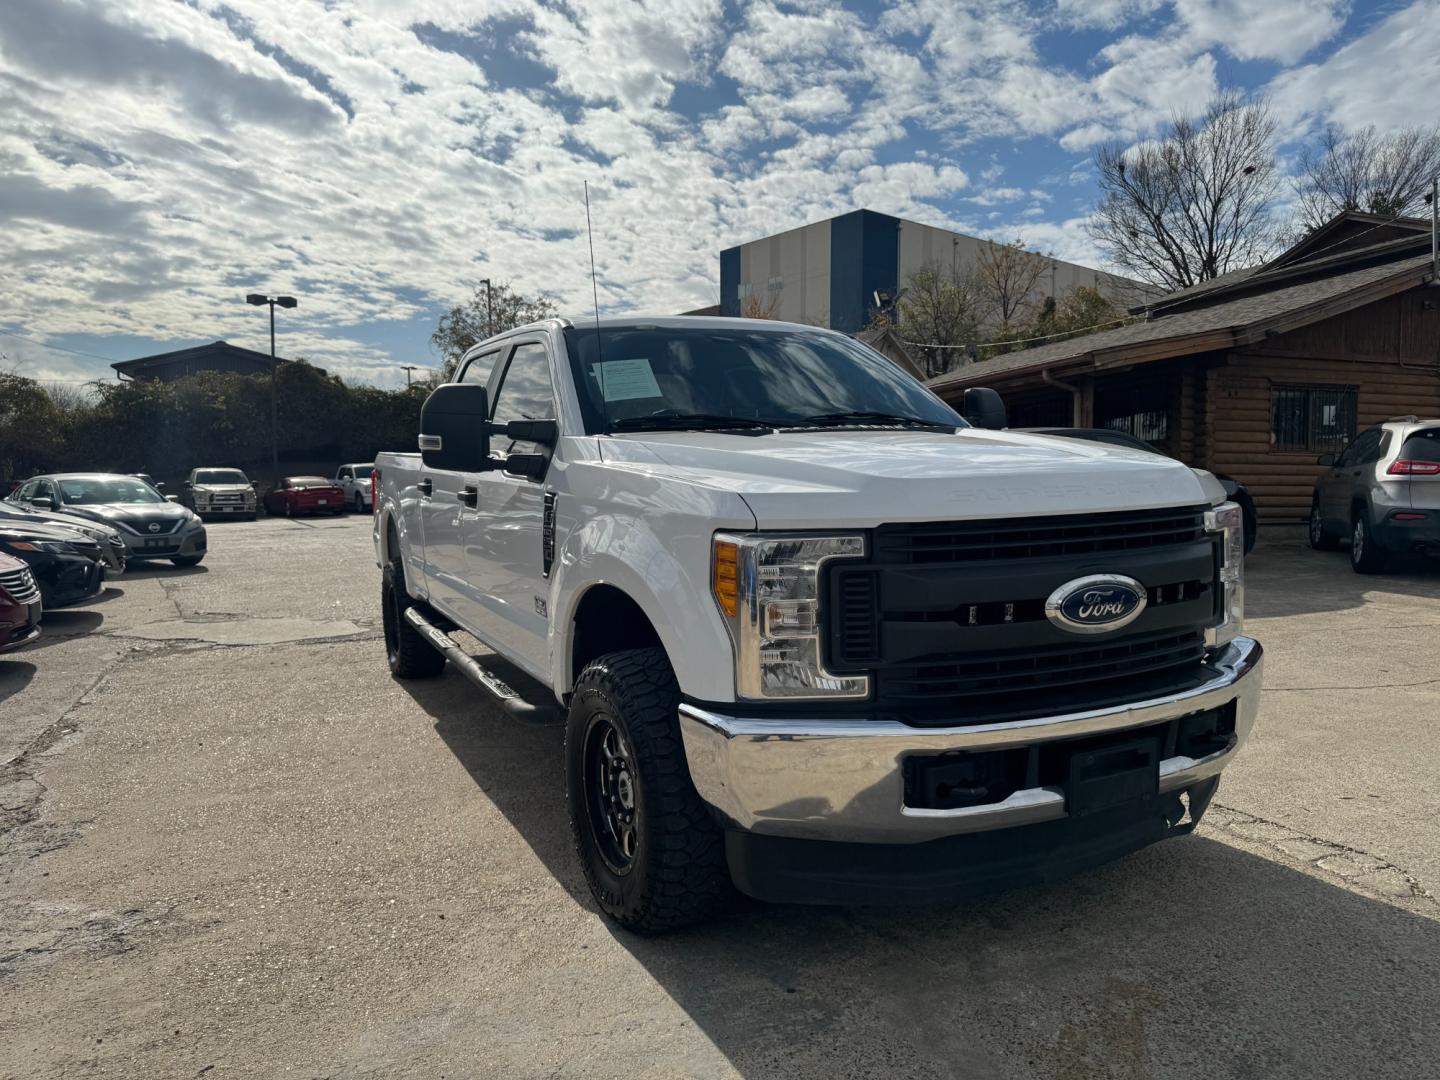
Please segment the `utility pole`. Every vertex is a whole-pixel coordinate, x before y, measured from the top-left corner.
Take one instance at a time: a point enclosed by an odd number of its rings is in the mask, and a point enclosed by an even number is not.
[[[299,303],[293,296],[284,296],[274,297],[262,294],[248,294],[246,298],[247,303],[255,306],[268,305],[270,321],[271,391],[271,428],[272,474],[274,482],[278,484],[280,479],[278,464],[278,360],[276,356],[275,331],[275,308],[277,306],[293,310]]]
[[[487,312],[487,329],[486,338],[494,335],[493,307],[492,292],[492,283],[490,278],[480,279],[484,285],[486,290]]]
[[[1432,224],[1432,283],[1440,285],[1440,175],[1432,179],[1432,189],[1430,197]]]
[[[407,389],[411,384],[412,372],[418,369],[418,365],[401,365],[402,370],[406,371],[407,379]]]

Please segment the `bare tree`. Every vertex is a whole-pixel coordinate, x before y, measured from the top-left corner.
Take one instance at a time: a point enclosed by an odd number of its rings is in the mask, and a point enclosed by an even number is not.
[[[772,320],[777,318],[777,312],[780,300],[780,294],[778,290],[768,290],[762,294],[753,293],[745,299],[742,305],[741,314],[743,318]]]
[[[986,243],[977,258],[975,276],[982,297],[992,305],[994,316],[998,318],[998,333],[1007,334],[1033,307],[1031,294],[1041,278],[1053,265],[1050,256],[1027,250],[1020,238],[1005,244]]]
[[[904,297],[897,306],[898,322],[904,339],[922,345],[917,349],[927,378],[939,375],[966,362],[966,350],[955,346],[973,346],[978,340],[985,305],[974,273],[956,271],[931,263],[908,276]]]
[[[1275,124],[1264,101],[1247,101],[1236,92],[1225,92],[1212,100],[1199,121],[1176,115],[1156,140],[1127,148],[1119,144],[1104,145],[1095,156],[1103,198],[1089,225],[1090,234],[1107,252],[1115,264],[1136,277],[1172,290],[1191,286],[1261,260],[1275,243],[1270,217],[1277,191],[1274,148]]]
[[[1409,127],[1381,134],[1372,126],[1346,133],[1334,125],[1327,127],[1315,145],[1306,148],[1299,157],[1300,174],[1295,183],[1299,206],[1299,224],[1307,231],[1322,225],[1340,211],[1360,210],[1389,218],[1419,211],[1433,179],[1440,171],[1440,124],[1429,128]]]
[[[431,337],[431,345],[442,355],[441,365],[431,377],[442,383],[452,376],[463,354],[477,342],[515,327],[553,317],[559,313],[551,297],[545,293],[529,296],[516,291],[509,282],[497,282],[488,290],[478,285],[469,299],[444,313]]]

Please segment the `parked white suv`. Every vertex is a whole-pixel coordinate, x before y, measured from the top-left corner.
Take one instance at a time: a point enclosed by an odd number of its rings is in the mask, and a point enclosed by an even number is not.
[[[597,905],[628,928],[653,932],[705,917],[736,887],[760,899],[861,904],[952,899],[1083,869],[1195,827],[1257,715],[1262,648],[1243,634],[1243,517],[1217,483],[1166,457],[1093,443],[1002,431],[1004,408],[992,390],[967,392],[967,421],[884,357],[837,332],[770,321],[672,318],[536,323],[477,345],[423,407],[419,454],[379,454],[374,531],[388,666],[401,679],[438,675],[448,662],[519,718],[565,720],[569,811],[579,855]],[[470,633],[512,666],[470,656],[450,633]]]
[[[1362,431],[1340,455],[1322,455],[1318,463],[1330,468],[1316,481],[1309,522],[1310,544],[1317,549],[1335,548],[1342,537],[1348,540],[1352,568],[1364,574],[1384,571],[1391,555],[1413,551],[1440,552],[1440,419],[1424,419],[1411,415],[1391,419]]]
[[[357,513],[369,512],[372,507],[372,489],[371,474],[374,463],[357,463],[339,466],[333,481],[344,492],[345,503]]]

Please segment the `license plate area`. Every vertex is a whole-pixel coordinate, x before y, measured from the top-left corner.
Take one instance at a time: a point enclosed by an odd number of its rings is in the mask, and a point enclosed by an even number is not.
[[[1075,753],[1070,760],[1070,774],[1067,796],[1067,809],[1071,817],[1082,817],[1103,811],[1121,804],[1158,796],[1159,738],[1141,738],[1103,748]]]

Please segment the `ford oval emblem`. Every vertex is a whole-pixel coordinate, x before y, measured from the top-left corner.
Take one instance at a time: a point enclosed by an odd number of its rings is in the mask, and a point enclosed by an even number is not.
[[[159,532],[161,528],[160,524],[157,522],[153,522],[149,524],[148,529],[150,532],[155,533]]]
[[[1111,632],[1127,626],[1141,615],[1147,604],[1146,588],[1136,579],[1119,575],[1099,574],[1072,580],[1059,587],[1047,598],[1045,608],[1047,619],[1054,625],[1071,633],[1096,634]]]

